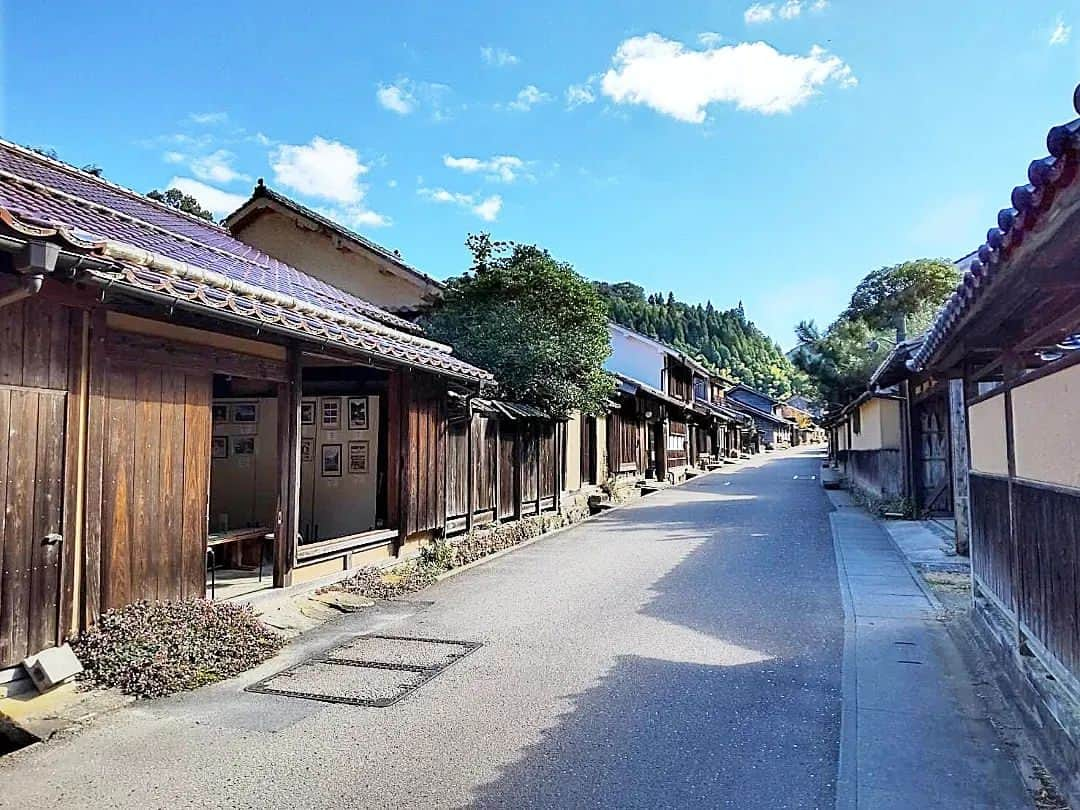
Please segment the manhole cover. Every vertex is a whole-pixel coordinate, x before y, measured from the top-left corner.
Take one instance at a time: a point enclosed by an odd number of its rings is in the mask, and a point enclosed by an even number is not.
[[[375,707],[388,707],[439,674],[449,666],[480,647],[478,642],[380,635],[372,634],[355,638],[316,657],[279,672],[248,687],[246,691],[338,703]]]

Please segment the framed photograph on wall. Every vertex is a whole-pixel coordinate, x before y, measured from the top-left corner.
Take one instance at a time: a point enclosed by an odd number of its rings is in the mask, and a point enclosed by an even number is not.
[[[367,430],[369,426],[368,415],[368,397],[350,397],[348,400],[348,426],[349,430]]]
[[[341,398],[326,398],[321,400],[321,418],[320,423],[322,428],[328,430],[338,430],[341,426]]]
[[[369,458],[369,442],[365,440],[361,441],[350,441],[348,444],[348,472],[351,474],[363,474],[368,472]]]
[[[301,438],[300,450],[301,460],[302,463],[310,463],[314,461],[314,438],[309,437]]]
[[[324,444],[321,450],[321,475],[324,477],[340,477],[342,473],[342,444]]]
[[[214,425],[218,424],[227,423],[229,420],[229,408],[228,404],[222,403],[217,404],[212,404],[212,421]]]
[[[231,407],[231,422],[238,424],[253,424],[258,422],[258,404],[254,402],[246,402],[244,403],[234,403]]]
[[[300,420],[302,425],[315,425],[316,403],[312,400],[301,400],[301,413]]]
[[[224,459],[229,457],[229,436],[213,436],[212,439],[211,455],[212,459]]]
[[[232,456],[253,456],[255,452],[255,438],[252,436],[232,436]]]

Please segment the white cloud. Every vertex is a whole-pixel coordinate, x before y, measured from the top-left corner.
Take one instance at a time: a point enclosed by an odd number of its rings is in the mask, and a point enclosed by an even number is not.
[[[356,204],[362,200],[365,190],[359,181],[360,177],[368,171],[368,167],[360,162],[357,152],[344,144],[316,136],[307,145],[279,145],[270,154],[271,166],[275,174],[275,182],[302,194],[325,199],[342,204]]]
[[[829,4],[828,0],[814,0],[810,7],[812,12],[822,12],[827,8]]]
[[[168,151],[164,153],[163,158],[167,163],[176,164],[182,163],[186,158],[184,154],[176,151]]]
[[[487,46],[481,48],[481,56],[484,62],[488,65],[498,67],[507,67],[515,65],[520,61],[519,58],[504,48],[496,48]]]
[[[344,206],[315,209],[320,213],[332,220],[349,228],[375,228],[386,227],[392,224],[391,219],[377,212],[371,210],[362,204],[350,206]]]
[[[384,108],[401,115],[407,115],[413,112],[417,106],[417,102],[411,82],[407,79],[400,79],[391,84],[380,84],[377,89],[376,96],[378,103]]]
[[[801,0],[786,0],[780,7],[778,13],[781,18],[787,20],[794,19],[801,15],[802,9],[802,4]]]
[[[504,105],[505,109],[522,112],[528,112],[535,106],[539,104],[545,103],[551,100],[551,96],[534,85],[530,84],[520,90],[514,100]]]
[[[708,106],[714,103],[729,103],[741,110],[750,110],[765,114],[786,113],[805,103],[827,82],[849,87],[858,83],[850,68],[842,59],[815,45],[806,55],[782,54],[765,42],[743,43],[700,51],[687,48],[683,43],[652,33],[622,42],[613,57],[613,67],[602,77],[602,92],[618,104],[642,104],[683,122],[704,123]]]
[[[238,208],[248,199],[244,196],[230,193],[208,185],[192,178],[182,177],[173,177],[167,187],[177,189],[196,198],[201,205],[219,217],[225,216]]]
[[[224,123],[228,118],[227,112],[201,112],[199,113],[189,113],[189,119],[193,122],[202,125],[214,125]]]
[[[212,183],[228,183],[238,180],[251,180],[250,176],[236,171],[232,166],[234,155],[226,150],[220,149],[210,154],[194,158],[190,161],[190,167],[195,176],[201,180]]]
[[[501,196],[497,194],[478,200],[474,195],[448,191],[444,188],[431,188],[421,187],[416,191],[420,196],[437,203],[444,203],[456,205],[469,211],[483,220],[489,222],[495,221],[500,213],[503,201]]]
[[[755,3],[746,9],[744,13],[744,21],[748,24],[758,24],[772,21],[774,17],[774,5]]]
[[[586,83],[571,85],[565,91],[566,107],[571,110],[581,106],[594,103],[596,98],[595,93],[591,85],[592,79]]]
[[[697,39],[699,44],[707,48],[717,47],[723,40],[723,36],[717,32],[707,31],[698,34]]]
[[[525,162],[519,157],[508,155],[494,156],[486,160],[474,157],[454,157],[450,155],[444,155],[443,162],[446,167],[470,174],[482,172],[491,180],[511,183],[524,172]]]
[[[1054,27],[1051,32],[1049,39],[1049,44],[1053,46],[1066,44],[1070,41],[1071,35],[1071,26],[1066,24],[1061,16],[1059,16]]]

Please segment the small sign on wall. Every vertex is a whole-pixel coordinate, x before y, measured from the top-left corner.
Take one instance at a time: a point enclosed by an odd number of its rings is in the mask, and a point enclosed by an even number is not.
[[[368,397],[350,397],[348,400],[348,426],[349,430],[367,430],[369,426],[368,411]]]
[[[341,423],[341,398],[326,398],[321,401],[321,428],[328,430],[336,430],[340,429]]]
[[[301,463],[310,463],[314,462],[314,438],[310,437],[305,437],[301,439],[300,449],[301,459]]]
[[[231,422],[238,424],[254,424],[258,422],[258,404],[254,402],[248,403],[234,403],[231,407]]]
[[[321,473],[322,477],[340,477],[342,473],[342,444],[326,444],[322,446]]]
[[[300,420],[302,425],[315,425],[315,419],[316,403],[311,400],[305,400],[301,402],[301,416]]]
[[[212,436],[211,457],[214,459],[226,459],[229,455],[229,436]]]
[[[364,474],[368,472],[369,466],[369,442],[365,440],[363,441],[350,441],[348,444],[348,472],[351,474]]]

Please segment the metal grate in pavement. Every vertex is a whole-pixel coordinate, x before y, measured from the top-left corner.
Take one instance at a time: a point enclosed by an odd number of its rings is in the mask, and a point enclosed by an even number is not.
[[[283,670],[248,687],[246,691],[361,706],[378,707],[390,706],[481,646],[478,642],[371,634],[355,638],[318,656]]]

